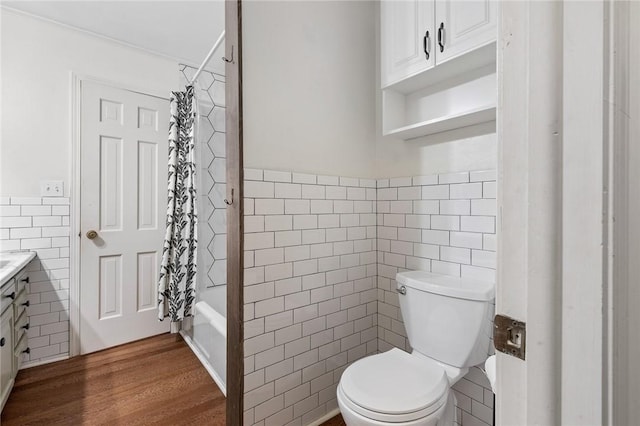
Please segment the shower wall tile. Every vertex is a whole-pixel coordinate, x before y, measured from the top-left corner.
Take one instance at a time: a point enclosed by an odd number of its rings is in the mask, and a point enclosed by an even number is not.
[[[245,269],[245,312],[251,314],[250,336],[245,339],[246,372],[245,419],[248,424],[280,425],[290,422],[308,424],[337,408],[336,391],[341,374],[348,365],[360,358],[377,352],[377,290],[375,204],[375,180],[276,171],[247,169],[245,173],[245,205],[256,207],[245,211],[245,258],[251,266]]]
[[[196,135],[196,163],[199,164],[197,176],[197,187],[200,202],[198,206],[199,223],[198,276],[198,288],[202,291],[209,287],[226,284],[226,251],[216,250],[216,247],[226,247],[226,206],[223,201],[226,193],[226,167],[224,113],[225,109],[225,76],[204,70],[195,84],[198,116]],[[196,68],[184,65],[179,66],[181,83],[185,85],[189,83],[191,77],[196,72]]]
[[[69,198],[35,197],[0,197],[0,251],[34,251],[37,255],[27,267],[30,281],[26,286],[30,305],[27,309],[30,326],[28,333],[28,342],[31,352],[23,355],[23,369],[37,363],[60,359],[69,356],[69,294],[70,254]]]

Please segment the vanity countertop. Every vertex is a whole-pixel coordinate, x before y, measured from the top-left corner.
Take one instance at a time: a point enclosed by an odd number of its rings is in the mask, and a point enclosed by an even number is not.
[[[34,258],[36,254],[35,252],[0,252],[0,287],[4,285],[8,281]]]

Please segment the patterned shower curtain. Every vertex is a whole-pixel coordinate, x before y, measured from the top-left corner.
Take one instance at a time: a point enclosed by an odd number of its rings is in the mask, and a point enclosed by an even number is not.
[[[195,297],[197,246],[197,223],[195,175],[195,139],[196,105],[193,86],[187,86],[185,92],[172,92],[170,102],[171,115],[169,129],[168,194],[168,201],[166,229],[158,287],[158,316],[160,320],[169,317],[172,324],[172,331],[178,331],[182,319],[193,316],[193,304]]]

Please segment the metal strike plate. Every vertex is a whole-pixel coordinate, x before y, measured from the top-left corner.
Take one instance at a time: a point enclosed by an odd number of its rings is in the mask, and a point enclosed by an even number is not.
[[[496,315],[494,319],[494,344],[497,351],[514,356],[523,360],[525,359],[526,341],[526,323],[514,319],[503,315]]]

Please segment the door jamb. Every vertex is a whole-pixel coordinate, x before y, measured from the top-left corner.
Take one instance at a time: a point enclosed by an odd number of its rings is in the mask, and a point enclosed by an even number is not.
[[[231,200],[227,208],[227,360],[227,382],[226,425],[231,426],[243,424],[244,408],[244,353],[243,318],[244,308],[243,289],[244,281],[243,212],[244,208],[243,187],[243,164],[242,65],[242,0],[228,0],[225,4],[226,43],[225,50],[226,71],[226,144],[226,191],[227,200]]]
[[[562,51],[557,39],[562,39],[562,4],[554,2],[501,2],[499,10],[498,57],[498,114],[497,118],[498,146],[498,257],[496,311],[527,323],[527,340],[545,344],[527,344],[526,361],[497,352],[496,424],[558,424],[560,417],[559,395],[560,337],[557,325],[561,315],[560,291],[561,257],[561,179],[562,73]],[[528,369],[538,374],[527,374]]]

